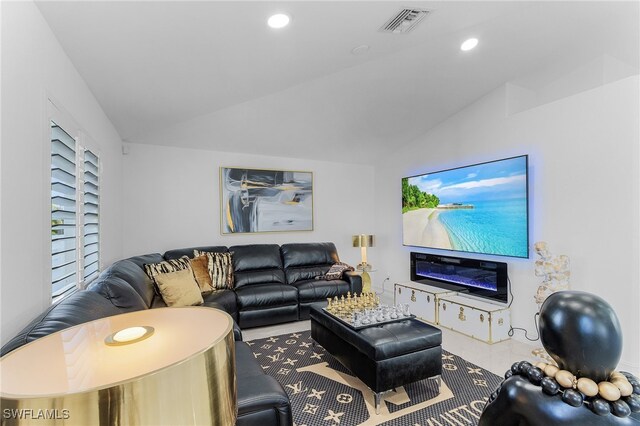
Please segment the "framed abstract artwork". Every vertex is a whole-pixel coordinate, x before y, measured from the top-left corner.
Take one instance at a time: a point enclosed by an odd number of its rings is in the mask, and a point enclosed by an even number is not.
[[[221,229],[221,234],[299,231],[313,231],[313,173],[304,171],[292,171],[240,168],[220,167]]]

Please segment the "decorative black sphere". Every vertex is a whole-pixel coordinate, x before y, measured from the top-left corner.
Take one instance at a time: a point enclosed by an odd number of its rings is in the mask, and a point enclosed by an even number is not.
[[[627,403],[631,411],[635,413],[640,412],[640,396],[633,394],[631,396],[621,398]]]
[[[513,375],[513,371],[511,370],[507,370],[507,371],[504,376],[505,379],[507,379]]]
[[[583,397],[581,393],[573,389],[568,389],[563,392],[562,400],[566,403],[574,407],[578,407],[582,405],[583,401]]]
[[[537,367],[532,367],[527,371],[527,376],[529,380],[532,384],[538,385],[542,382],[541,381],[545,376],[541,369]]]
[[[541,381],[541,385],[543,392],[549,395],[555,395],[559,392],[560,388],[560,387],[556,380],[552,378],[548,377],[544,377]]]
[[[545,349],[558,364],[561,369],[565,369],[580,377],[589,377],[597,383],[607,379],[616,367],[620,359],[622,350],[622,334],[619,321],[615,313],[609,304],[601,298],[590,293],[575,291],[562,291],[551,294],[541,306],[540,314],[539,329],[541,341]]]
[[[591,401],[591,408],[593,412],[601,416],[604,416],[609,414],[611,410],[609,403],[605,400],[601,398],[596,398]]]
[[[631,411],[629,406],[622,400],[618,400],[610,403],[611,406],[611,410],[614,415],[618,417],[626,417],[630,415]]]

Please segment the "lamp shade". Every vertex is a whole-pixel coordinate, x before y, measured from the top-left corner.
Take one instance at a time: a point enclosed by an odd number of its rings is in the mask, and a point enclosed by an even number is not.
[[[358,234],[359,235],[354,235],[352,238],[353,247],[373,247],[375,244],[375,239],[374,235]]]

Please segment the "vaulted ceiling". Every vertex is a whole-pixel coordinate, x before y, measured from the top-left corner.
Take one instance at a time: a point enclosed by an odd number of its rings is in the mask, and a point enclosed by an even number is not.
[[[498,86],[554,64],[562,64],[567,70],[606,54],[638,71],[639,2],[471,2],[323,1],[274,2],[216,1],[205,2],[99,1],[39,1],[38,7],[124,141],[301,158],[330,159],[342,158],[347,162],[367,163],[412,140]],[[411,32],[407,34],[385,34],[377,30],[403,7],[420,7],[432,12]],[[274,31],[265,24],[268,17],[277,11],[289,14],[293,20],[288,27]],[[477,49],[462,53],[460,43],[471,36],[480,39]],[[370,46],[366,53],[355,56],[351,50],[360,45]]]

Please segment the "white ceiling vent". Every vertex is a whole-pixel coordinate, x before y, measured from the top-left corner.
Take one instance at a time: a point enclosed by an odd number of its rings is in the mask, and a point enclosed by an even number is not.
[[[413,9],[403,9],[393,17],[386,22],[379,30],[381,32],[398,34],[410,32],[424,17],[426,17],[429,12],[428,10],[411,8]]]

